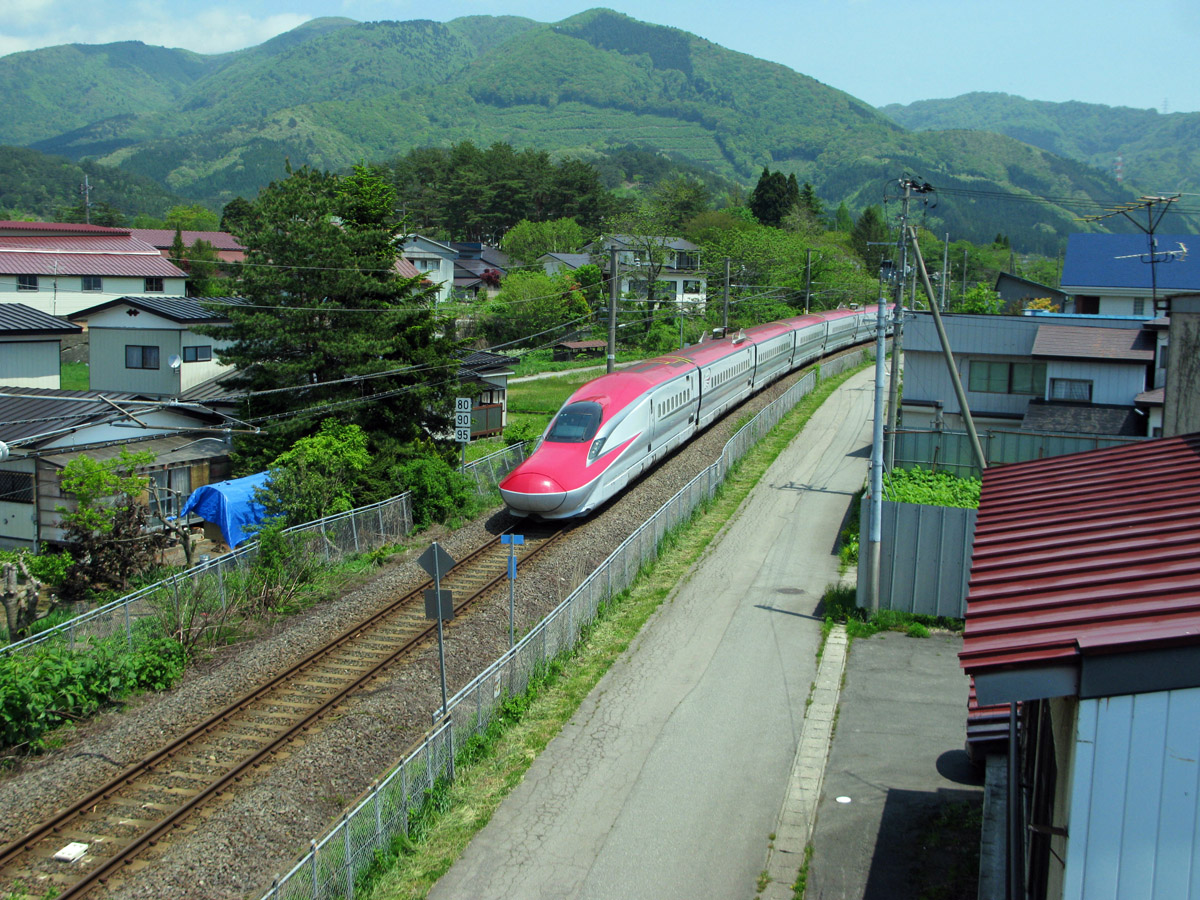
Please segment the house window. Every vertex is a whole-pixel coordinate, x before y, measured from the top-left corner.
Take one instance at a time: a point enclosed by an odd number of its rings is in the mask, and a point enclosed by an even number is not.
[[[676,253],[676,264],[675,268],[680,269],[693,269],[698,268],[698,254],[684,251],[681,251]]]
[[[1052,378],[1050,382],[1050,399],[1077,402],[1091,402],[1093,381],[1077,379]]]
[[[700,294],[702,291],[701,282],[698,280],[685,280],[683,283],[683,294]]]
[[[159,348],[155,346],[133,345],[125,345],[126,368],[133,369],[159,369]]]
[[[1075,311],[1077,314],[1098,315],[1099,311],[1100,300],[1099,296],[1084,296],[1076,296]]]
[[[191,473],[189,468],[184,467],[165,470],[158,470],[150,473],[151,478],[156,486],[157,493],[161,500],[163,514],[169,516],[175,516],[184,501],[191,492]],[[153,505],[153,494],[151,494],[151,502]]]
[[[212,357],[212,349],[211,345],[200,345],[198,346],[185,346],[182,348],[183,354],[183,362],[211,361]]]
[[[153,276],[144,278],[144,290],[146,293],[155,292],[164,292],[164,286],[163,278],[158,276]]]
[[[1165,369],[1168,363],[1168,354],[1169,344],[1163,344],[1158,347],[1158,356],[1157,367]]]
[[[1133,301],[1133,316],[1144,316],[1145,301],[1144,298],[1135,298]]]
[[[34,503],[34,477],[32,473],[8,471],[0,471],[0,502],[9,502],[30,504]]]
[[[38,275],[17,275],[17,287],[19,291],[35,291],[39,290]]]
[[[82,278],[82,290],[86,292],[93,291],[102,291],[102,277],[93,275],[84,275]]]
[[[1046,367],[1044,363],[1018,363],[972,360],[969,365],[969,391],[976,392],[1018,394],[1039,396],[1044,393],[1046,374]]]

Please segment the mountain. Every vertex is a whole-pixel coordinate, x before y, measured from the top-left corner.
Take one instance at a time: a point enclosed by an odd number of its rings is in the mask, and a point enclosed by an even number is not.
[[[1029,100],[1004,93],[975,92],[950,99],[920,101],[907,105],[892,104],[879,110],[904,127],[916,131],[963,129],[996,132],[1112,174],[1119,155],[1125,179],[1153,193],[1200,192],[1200,113],[1161,114],[1156,111],[1073,102],[1059,103]]]
[[[592,160],[615,147],[648,147],[751,187],[765,165],[811,182],[831,206],[844,200],[854,209],[880,202],[902,174],[914,173],[937,187],[971,192],[946,196],[922,212],[929,226],[980,241],[1004,231],[1025,250],[1055,250],[1067,232],[1079,229],[1074,203],[1090,209],[1133,196],[1104,173],[1001,135],[961,131],[910,131],[864,102],[785,67],[725,49],[693,35],[598,8],[549,25],[517,17],[466,17],[444,24],[428,21],[358,23],[345,19],[319,19],[256,47],[212,57],[133,44],[58,47],[0,58],[0,90],[16,114],[0,119],[0,140],[78,159],[86,158],[154,179],[176,193],[216,206],[238,195],[249,196],[284,171],[285,161],[337,170],[356,162],[390,160],[414,147],[470,141],[483,147],[497,141]],[[1001,198],[1012,194],[1058,198],[1052,203],[1011,203]],[[62,64],[66,58],[90,60],[83,70]]]

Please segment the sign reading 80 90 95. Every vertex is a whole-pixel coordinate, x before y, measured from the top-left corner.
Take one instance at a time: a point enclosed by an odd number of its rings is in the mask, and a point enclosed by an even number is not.
[[[469,443],[471,439],[472,413],[471,414],[472,402],[470,397],[456,397],[455,402],[455,441],[461,443]]]

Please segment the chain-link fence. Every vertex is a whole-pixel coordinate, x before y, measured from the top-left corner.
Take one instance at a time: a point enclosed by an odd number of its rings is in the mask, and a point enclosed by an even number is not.
[[[230,584],[257,556],[259,544],[255,540],[234,551],[209,560],[17,642],[0,648],[0,655],[25,652],[51,640],[64,640],[71,649],[82,648],[89,642],[123,636],[130,645],[139,621],[154,619],[157,610],[180,606],[181,597],[213,597],[223,610],[231,600]],[[292,536],[304,558],[333,564],[352,554],[370,551],[397,541],[410,534],[414,526],[410,492],[360,508],[286,529],[284,534]],[[480,495],[488,493],[502,478],[526,457],[525,442],[502,449],[464,467],[463,472],[474,481]]]
[[[811,371],[745,424],[728,441],[720,458],[686,485],[620,545],[594,572],[521,640],[451,698],[445,719],[438,717],[417,752],[404,761],[352,808],[284,877],[277,879],[262,900],[323,900],[336,897],[354,900],[356,880],[374,863],[376,849],[386,849],[394,837],[408,831],[410,818],[421,808],[436,780],[453,778],[453,747],[463,747],[472,737],[484,733],[505,697],[522,694],[541,667],[575,645],[583,628],[594,619],[601,604],[632,585],[641,567],[657,557],[662,538],[672,529],[688,520],[700,505],[710,499],[733,465],[816,385],[818,375]],[[862,349],[821,366],[822,377],[830,377],[861,364],[868,352]],[[426,748],[435,742],[444,752],[434,770]]]

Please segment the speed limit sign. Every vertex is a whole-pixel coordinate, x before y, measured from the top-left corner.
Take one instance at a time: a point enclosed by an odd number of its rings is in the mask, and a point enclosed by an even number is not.
[[[472,401],[470,397],[457,397],[455,400],[455,413],[470,413],[472,408]]]
[[[455,442],[468,443],[471,441],[471,429],[468,427],[464,428],[455,428]]]

